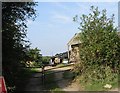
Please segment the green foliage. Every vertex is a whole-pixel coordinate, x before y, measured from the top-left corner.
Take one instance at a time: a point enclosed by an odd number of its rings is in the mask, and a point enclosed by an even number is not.
[[[27,61],[31,61],[40,62],[42,61],[42,55],[40,54],[40,50],[37,48],[33,48],[35,49],[29,49],[26,54],[27,54],[27,58],[28,56]]]
[[[38,48],[34,48],[34,49],[31,48],[27,50],[26,53],[26,57],[25,55],[24,61],[20,62],[26,67],[40,67],[42,63],[42,54],[40,54],[40,50]]]
[[[5,78],[7,85],[8,86],[13,87],[11,86],[15,86],[15,83],[18,77],[18,71],[20,70],[21,62],[22,61],[24,61],[26,56],[26,52],[29,46],[29,42],[26,40],[25,39],[26,37],[27,27],[26,23],[28,19],[30,19],[34,20],[36,16],[36,12],[35,8],[34,8],[37,4],[33,2],[2,2],[2,52],[3,66],[2,71],[3,75]]]
[[[61,88],[60,89],[55,79],[55,73],[52,72],[54,71],[47,71],[45,74],[45,89],[49,91],[51,92],[49,93],[65,93]]]
[[[89,80],[102,82],[104,81],[109,82],[116,78],[116,73],[117,75],[119,70],[120,64],[120,39],[118,35],[117,28],[114,27],[114,16],[113,14],[111,18],[107,18],[106,14],[106,10],[102,10],[101,13],[98,9],[98,7],[94,8],[96,7],[91,6],[91,11],[92,13],[87,14],[89,15],[82,15],[79,20],[78,16],[75,16],[73,21],[80,22],[80,26],[79,29],[81,30],[80,39],[82,43],[80,49],[80,57],[81,61],[75,67],[75,71],[79,74],[83,75],[85,82],[89,76]]]
[[[18,91],[21,91],[25,89],[23,88],[25,88],[27,83],[29,83],[29,77],[30,79],[33,75],[34,74],[40,72],[40,69],[38,68],[24,68],[20,70],[19,73],[23,73],[18,75],[19,77],[18,81],[16,82],[17,86],[17,89],[15,90],[18,90],[13,93],[18,93]],[[22,83],[22,81],[23,81],[23,82]]]
[[[51,93],[66,93],[66,92],[59,88],[54,88],[56,89],[51,90]]]
[[[73,79],[74,77],[74,73],[71,71],[65,71],[63,74],[63,78],[66,79]]]
[[[55,81],[55,73],[52,72],[52,71],[48,71],[45,73],[45,89],[48,90],[52,91],[53,90],[54,91],[56,88],[59,88],[59,86],[57,85],[57,82]],[[54,93],[54,92],[53,93]]]
[[[49,64],[51,57],[49,56],[43,56],[42,59],[42,63],[45,64]]]

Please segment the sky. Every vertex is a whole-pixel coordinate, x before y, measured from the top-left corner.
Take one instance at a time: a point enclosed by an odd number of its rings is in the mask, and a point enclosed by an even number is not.
[[[28,31],[27,35],[28,39],[32,44],[31,47],[33,48],[37,47],[40,49],[43,56],[52,56],[58,53],[66,52],[68,50],[67,45],[67,44],[69,41],[75,34],[80,32],[80,30],[78,30],[79,24],[74,22],[73,21],[73,17],[76,15],[81,16],[82,14],[86,14],[86,15],[90,13],[90,6],[94,6],[99,8],[97,9],[101,10],[106,9],[108,18],[111,17],[112,14],[115,14],[115,26],[119,25],[118,24],[118,3],[116,2],[38,2],[38,6],[36,8],[37,12],[37,16],[35,20],[35,21],[28,20],[28,24],[27,22],[28,27]]]

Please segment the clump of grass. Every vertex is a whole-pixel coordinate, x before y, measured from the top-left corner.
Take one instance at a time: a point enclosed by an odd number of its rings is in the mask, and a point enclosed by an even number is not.
[[[47,71],[45,75],[45,85],[44,83],[45,87],[44,85],[46,91],[47,90],[53,90],[57,88],[59,88],[59,86],[58,86],[56,81],[55,80],[55,75],[56,74],[52,73],[52,71]]]
[[[113,81],[109,81],[109,82],[105,80],[101,82],[100,80],[96,81],[93,81],[88,78],[88,79],[86,82],[82,76],[79,76],[80,81],[80,85],[84,88],[85,91],[108,91],[115,88],[118,88],[118,80],[117,76],[114,80],[113,78]],[[109,89],[103,87],[107,84],[109,84],[113,87]]]
[[[83,86],[85,91],[87,90],[88,91],[106,91],[110,90],[108,87],[108,89],[104,87],[107,83],[108,85],[113,86],[110,88],[118,88],[118,72],[112,71],[114,70],[109,67],[107,67],[101,66],[101,67],[97,65],[95,66],[86,68],[84,71],[82,69],[81,73],[80,73],[77,74],[75,75],[80,77],[80,85]],[[77,71],[79,71],[78,69]]]
[[[65,91],[63,91],[63,90],[59,88],[54,88],[56,89],[52,89],[51,92],[52,93],[65,93]]]
[[[71,66],[73,64],[69,64],[61,63],[59,64],[58,64],[54,67],[59,67],[57,68],[64,67]]]
[[[25,85],[29,82],[29,78],[35,73],[40,71],[39,70],[38,68],[24,68],[19,71],[19,77],[18,75],[19,79],[18,77],[16,81],[17,88],[16,86],[16,91],[23,90],[24,90],[24,85]]]
[[[63,76],[64,79],[73,79],[74,77],[74,73],[72,71],[66,70],[68,71],[64,71]]]

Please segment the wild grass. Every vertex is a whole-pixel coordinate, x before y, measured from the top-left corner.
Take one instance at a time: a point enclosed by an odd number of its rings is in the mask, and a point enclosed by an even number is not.
[[[66,70],[63,74],[63,78],[66,79],[73,79],[74,77],[74,73],[73,72],[68,70],[67,72]]]
[[[19,73],[18,79],[16,80],[17,88],[16,86],[16,91],[23,90],[24,90],[25,86],[29,81],[30,77],[34,74],[39,72],[39,69],[37,68],[25,68],[21,69],[18,73]]]
[[[117,76],[114,80],[113,78],[113,81],[108,81],[110,82],[106,81],[103,82],[99,81],[93,81],[89,80],[89,79],[88,77],[88,81],[85,82],[83,78],[80,77],[82,76],[79,76],[80,82],[79,81],[80,85],[84,88],[84,91],[108,91],[113,89],[118,88],[118,80]],[[112,88],[105,88],[103,87],[107,84],[112,85]]]
[[[59,87],[55,81],[55,74],[51,72],[53,71],[47,71],[47,73],[45,75],[45,89],[48,90],[52,90],[58,88],[59,88]]]

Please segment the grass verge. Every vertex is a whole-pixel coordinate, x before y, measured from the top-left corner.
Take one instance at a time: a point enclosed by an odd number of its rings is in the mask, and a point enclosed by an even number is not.
[[[34,74],[39,72],[39,68],[24,68],[19,71],[19,75],[16,81],[16,86],[17,84],[16,89],[16,91],[19,91],[20,89],[20,91],[23,90],[24,90],[25,86],[29,81],[30,77]]]
[[[113,89],[118,88],[118,78],[116,78],[112,81],[106,82],[107,81],[102,82],[98,81],[92,81],[88,80],[87,82],[84,82],[84,79],[82,79],[80,80],[80,84],[83,88],[84,91],[109,91]],[[105,88],[103,87],[107,84],[112,85],[112,88]],[[79,79],[81,78],[80,76]],[[88,77],[88,79],[89,79],[89,78]]]
[[[66,70],[68,71],[64,71],[63,76],[64,79],[73,79],[74,77],[74,73],[72,71]]]
[[[59,63],[61,64],[57,64],[57,65],[53,67],[57,68],[60,68],[70,66],[74,65],[73,64],[69,64]]]
[[[56,81],[55,80],[55,75],[56,74],[52,73],[52,71],[47,71],[45,77],[45,88],[46,90],[51,92],[52,93],[64,93],[66,92],[62,91],[63,90],[58,87],[60,86],[58,86]]]

